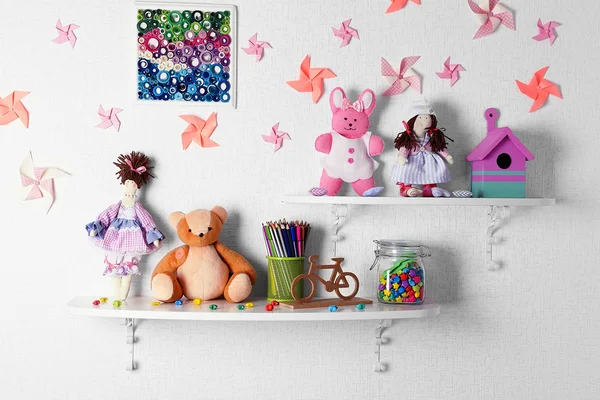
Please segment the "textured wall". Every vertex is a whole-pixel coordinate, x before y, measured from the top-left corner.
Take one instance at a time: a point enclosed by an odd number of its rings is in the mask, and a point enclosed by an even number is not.
[[[0,399],[370,399],[381,398],[470,399],[600,399],[599,268],[598,124],[597,73],[600,57],[596,41],[598,1],[509,0],[516,17],[516,33],[501,27],[495,35],[472,42],[477,27],[465,0],[425,0],[393,15],[383,15],[389,1],[238,0],[241,44],[256,31],[274,47],[259,64],[243,54],[239,60],[239,109],[219,111],[219,127],[213,137],[220,148],[180,150],[179,137],[185,126],[178,113],[209,114],[210,108],[134,107],[127,89],[135,78],[129,41],[134,7],[129,1],[57,1],[2,2],[4,21],[0,34],[0,95],[19,89],[33,92],[25,99],[32,117],[29,131],[16,123],[0,128],[0,204],[5,211],[1,232],[5,250],[0,283]],[[165,220],[169,212],[223,204],[232,213],[223,240],[249,257],[263,276],[254,292],[264,294],[266,266],[258,228],[260,221],[284,216],[310,220],[316,228],[311,251],[328,253],[329,207],[281,205],[280,195],[303,193],[319,181],[318,155],[313,150],[314,137],[328,129],[330,114],[326,100],[314,106],[307,95],[294,92],[283,82],[294,78],[306,52],[313,56],[313,66],[329,66],[339,77],[326,83],[327,91],[340,84],[355,96],[367,86],[380,93],[386,88],[378,70],[381,55],[397,66],[402,56],[422,55],[416,68],[423,76],[424,94],[434,103],[442,122],[456,142],[450,148],[454,158],[452,189],[467,187],[468,167],[463,159],[485,134],[484,108],[495,105],[502,110],[501,123],[510,126],[537,157],[529,166],[528,195],[558,198],[554,208],[516,209],[498,234],[503,240],[495,252],[505,267],[489,273],[484,264],[485,208],[353,207],[338,250],[363,283],[362,295],[373,295],[372,238],[419,239],[434,250],[428,265],[430,291],[444,307],[438,318],[397,322],[385,333],[389,340],[381,356],[391,364],[389,373],[373,373],[374,324],[365,322],[307,323],[222,323],[144,321],[139,325],[138,372],[124,372],[125,334],[118,321],[69,316],[64,304],[76,295],[105,294],[101,255],[87,245],[83,225],[122,194],[111,163],[118,153],[138,149],[155,158],[157,179],[143,192],[143,199],[168,237],[163,251],[144,259],[144,277],[136,282],[135,293],[148,294],[149,272],[166,251],[178,243]],[[39,165],[58,165],[73,175],[57,183],[58,201],[46,217],[32,204],[20,202],[17,167],[29,149]],[[401,107],[416,95],[410,93],[378,102],[372,130],[384,137],[388,146],[376,177],[386,181],[395,157],[391,142],[401,125]],[[534,71],[551,64],[547,78],[560,84],[565,100],[551,98],[547,107],[528,115],[531,101],[519,93],[513,79],[529,80]],[[121,132],[95,129],[97,104],[124,108]],[[55,18],[81,25],[76,49],[52,44]],[[341,50],[330,29],[350,16],[362,39]],[[562,23],[555,46],[532,40],[539,16]],[[454,88],[434,75],[448,55],[468,69]],[[276,122],[293,137],[277,154],[259,138]],[[395,188],[387,182],[386,195],[395,195]]]

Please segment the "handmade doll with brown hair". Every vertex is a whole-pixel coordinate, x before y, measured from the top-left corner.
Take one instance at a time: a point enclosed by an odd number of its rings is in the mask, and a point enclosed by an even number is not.
[[[397,135],[395,142],[395,147],[398,151],[398,157],[392,171],[392,179],[400,188],[400,195],[408,197],[449,197],[450,193],[444,189],[437,187],[437,184],[450,181],[450,173],[445,163],[453,164],[453,157],[446,151],[447,145],[443,129],[437,127],[437,116],[426,100],[413,103],[406,112],[406,118],[403,122],[405,130]],[[421,187],[412,186],[417,185]]]
[[[151,253],[157,250],[164,235],[158,230],[152,217],[136,199],[136,192],[153,177],[149,158],[141,152],[132,152],[126,155],[120,155],[114,164],[119,168],[116,174],[124,188],[124,196],[122,200],[110,206],[99,215],[95,221],[86,225],[86,229],[92,243],[103,250],[105,257],[104,262],[105,266],[104,275],[114,278],[114,296],[121,300],[125,300],[128,296],[132,276],[140,274],[138,263],[143,255]]]

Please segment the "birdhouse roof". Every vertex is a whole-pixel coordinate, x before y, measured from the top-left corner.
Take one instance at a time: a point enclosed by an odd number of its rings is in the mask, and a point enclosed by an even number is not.
[[[475,148],[467,157],[467,161],[480,161],[486,158],[490,152],[496,148],[501,143],[504,138],[508,138],[512,143],[523,155],[527,161],[532,161],[535,157],[513,133],[510,128],[506,127],[501,128],[497,128],[489,130],[487,135]]]

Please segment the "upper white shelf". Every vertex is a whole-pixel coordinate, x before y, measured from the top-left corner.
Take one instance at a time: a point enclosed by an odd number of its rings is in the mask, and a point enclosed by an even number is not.
[[[94,297],[76,297],[67,304],[70,314],[99,317],[146,319],[224,321],[294,321],[353,320],[376,320],[421,318],[437,316],[440,312],[440,306],[434,302],[426,300],[424,304],[416,306],[406,305],[386,305],[379,303],[375,300],[373,305],[366,305],[365,309],[359,310],[354,306],[347,306],[341,307],[335,312],[331,312],[326,308],[294,310],[277,307],[271,312],[265,311],[266,300],[248,300],[254,302],[254,307],[238,310],[235,304],[229,303],[224,300],[218,300],[206,301],[196,307],[190,300],[179,306],[171,304],[152,305],[153,297],[133,297],[128,299],[119,307],[113,307],[112,300],[97,306],[93,306]],[[209,304],[217,304],[218,308],[214,310],[209,309]]]
[[[281,198],[284,203],[306,204],[336,204],[359,205],[394,205],[417,206],[553,206],[556,202],[554,198],[458,198],[454,197],[446,198],[420,197],[415,198],[401,197],[371,197],[349,196],[318,196],[304,195],[300,196],[290,195],[285,195]]]

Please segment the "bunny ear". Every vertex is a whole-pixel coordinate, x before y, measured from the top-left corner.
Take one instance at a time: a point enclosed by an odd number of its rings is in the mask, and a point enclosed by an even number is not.
[[[359,101],[362,101],[364,105],[364,112],[369,116],[371,115],[376,105],[376,96],[372,89],[365,89],[362,93],[359,98]]]
[[[330,106],[333,113],[337,112],[341,107],[342,101],[342,100],[347,99],[346,95],[344,91],[341,87],[335,87],[337,88],[333,89],[330,95]]]

